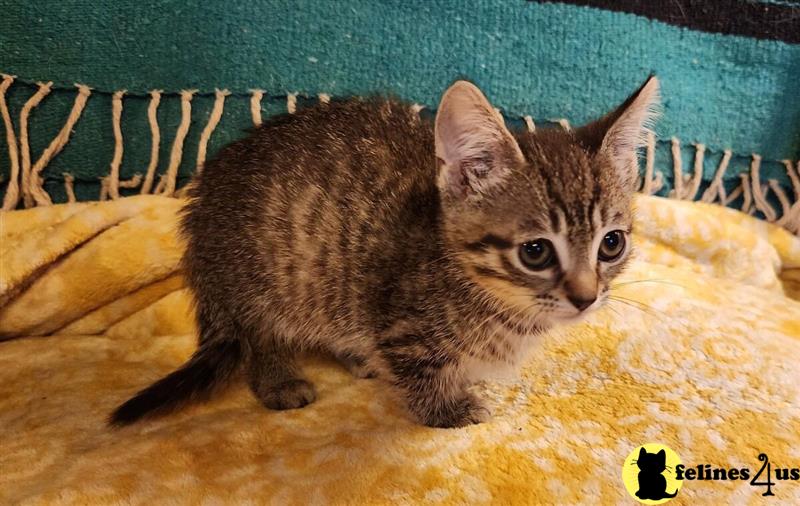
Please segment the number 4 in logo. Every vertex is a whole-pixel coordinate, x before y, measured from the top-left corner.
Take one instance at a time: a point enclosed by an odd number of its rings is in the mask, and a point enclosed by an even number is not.
[[[759,461],[764,462],[759,470],[750,482],[750,485],[755,486],[766,486],[767,490],[761,496],[774,496],[771,488],[775,483],[771,481],[771,465],[768,456],[763,453],[758,456]],[[766,468],[766,481],[757,481],[764,471]]]

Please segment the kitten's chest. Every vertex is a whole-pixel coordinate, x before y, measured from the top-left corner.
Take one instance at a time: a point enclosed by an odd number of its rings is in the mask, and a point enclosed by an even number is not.
[[[462,362],[462,370],[465,378],[471,382],[489,379],[512,379],[516,378],[521,367],[529,356],[535,340],[535,335],[531,332],[518,332],[498,323],[492,323],[484,332],[481,343],[468,352]]]

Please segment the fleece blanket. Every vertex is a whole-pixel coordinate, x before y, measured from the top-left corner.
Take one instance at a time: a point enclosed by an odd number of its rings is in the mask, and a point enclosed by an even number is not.
[[[518,377],[477,386],[495,411],[488,423],[457,430],[430,429],[411,422],[388,387],[378,380],[354,379],[338,364],[310,356],[304,366],[319,390],[318,401],[303,409],[276,413],[264,410],[239,381],[209,402],[163,418],[120,429],[109,429],[104,421],[112,408],[140,388],[181,364],[195,348],[191,301],[178,267],[183,246],[175,231],[181,200],[157,196],[140,196],[105,202],[68,204],[0,213],[0,504],[204,503],[281,504],[632,503],[621,477],[626,457],[646,442],[669,446],[687,467],[749,468],[751,479],[760,468],[759,454],[767,454],[772,466],[772,491],[782,503],[800,502],[800,481],[775,480],[775,468],[800,468],[800,240],[783,229],[720,206],[643,196],[637,199],[636,260],[619,282],[620,298],[585,321],[544,335]],[[741,503],[760,500],[765,488],[745,480],[684,480],[676,503]]]

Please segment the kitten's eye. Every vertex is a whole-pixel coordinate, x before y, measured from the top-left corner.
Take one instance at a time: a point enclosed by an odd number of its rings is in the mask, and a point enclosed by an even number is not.
[[[539,239],[523,243],[519,249],[519,257],[524,266],[532,270],[542,270],[547,268],[554,264],[556,258],[553,245],[549,240],[543,239]]]
[[[621,255],[625,248],[626,241],[624,232],[620,230],[616,230],[606,234],[601,241],[598,254],[599,260],[606,262],[610,262],[617,259]]]

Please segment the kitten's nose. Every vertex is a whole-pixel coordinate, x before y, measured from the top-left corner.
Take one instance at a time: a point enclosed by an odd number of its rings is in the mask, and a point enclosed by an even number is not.
[[[598,292],[598,280],[595,272],[588,268],[582,268],[568,274],[564,284],[564,291],[567,299],[580,311],[584,311],[596,301]]]
[[[593,304],[596,300],[597,296],[595,295],[590,298],[584,298],[578,295],[571,295],[573,294],[567,296],[567,299],[580,311],[584,310]]]

